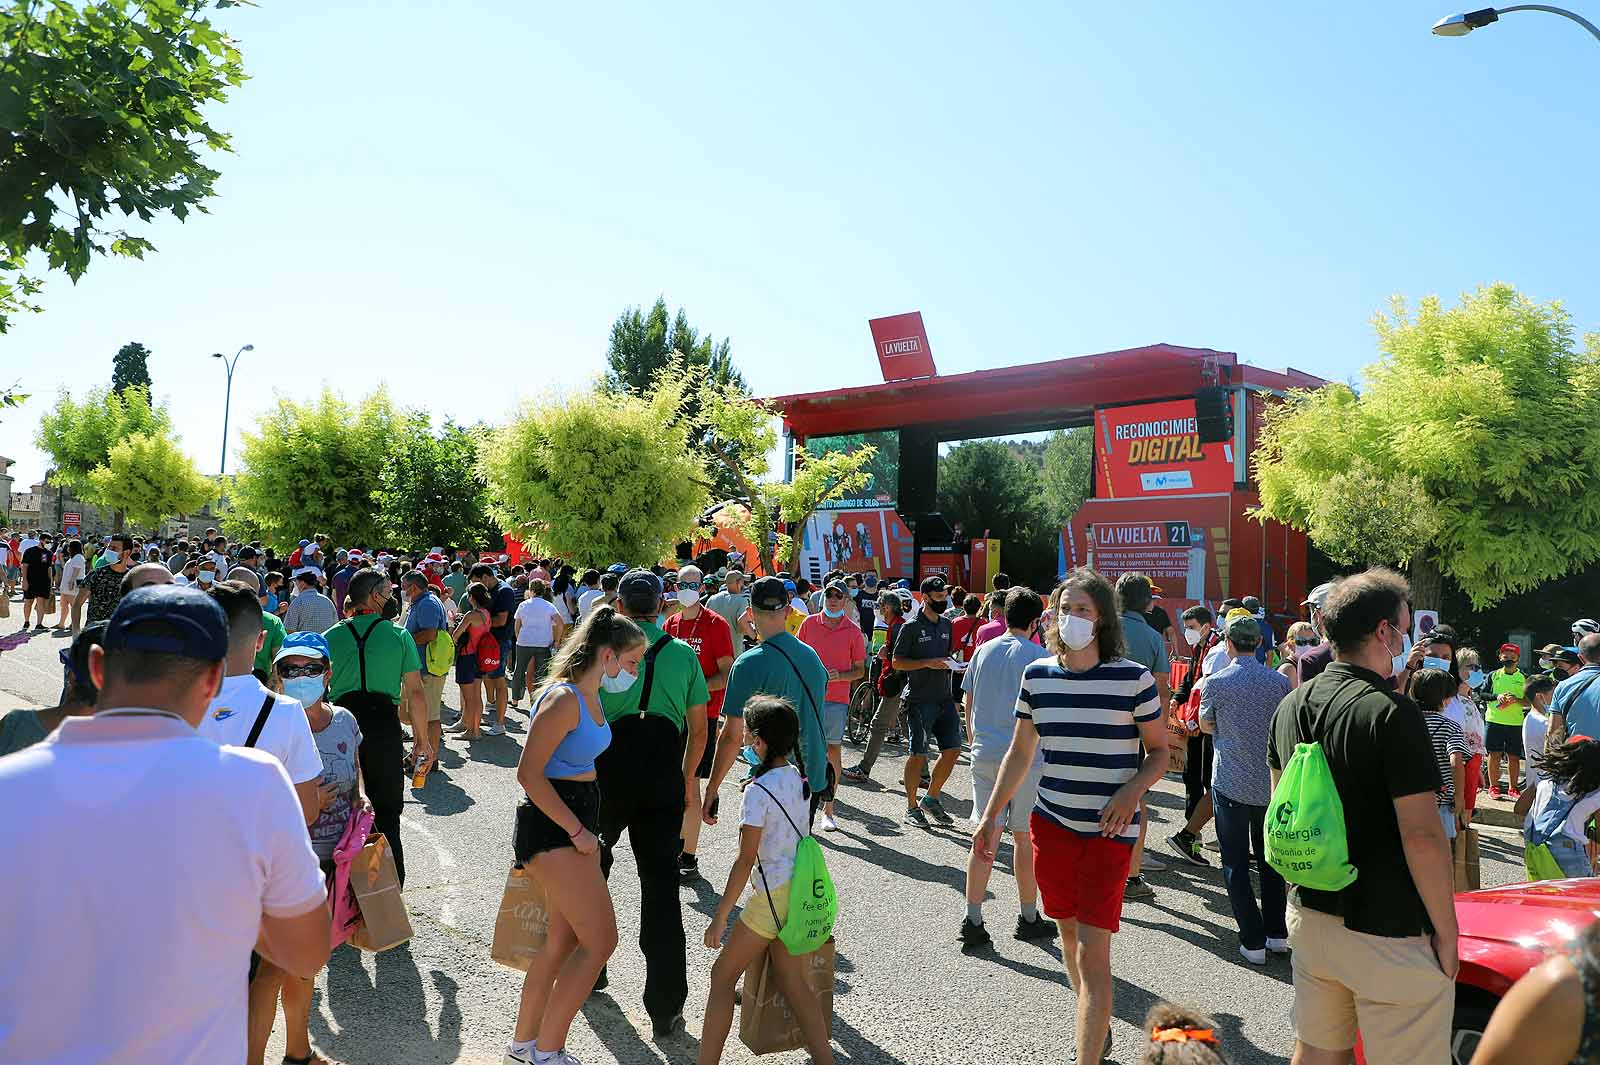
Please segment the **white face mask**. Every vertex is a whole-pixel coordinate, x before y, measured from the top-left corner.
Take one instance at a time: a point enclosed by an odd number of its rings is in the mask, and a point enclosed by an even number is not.
[[[1084,649],[1095,640],[1095,626],[1093,622],[1081,616],[1069,613],[1060,615],[1057,622],[1059,632],[1063,642],[1068,648],[1075,651]]]
[[[1195,629],[1184,628],[1184,637],[1188,645],[1195,646],[1199,643],[1201,636],[1200,630]]]
[[[601,679],[601,686],[604,691],[616,694],[628,691],[637,680],[636,676],[626,669],[622,669],[615,675],[603,673]]]
[[[700,594],[699,590],[691,589],[680,589],[678,593],[678,601],[681,607],[686,608],[691,608],[697,605],[700,600]]]
[[[215,580],[215,575],[214,571],[202,570],[197,573],[197,579],[200,584],[207,585],[211,584]]]

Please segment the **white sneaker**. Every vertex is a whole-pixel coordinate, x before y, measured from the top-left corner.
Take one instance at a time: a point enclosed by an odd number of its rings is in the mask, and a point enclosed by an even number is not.
[[[519,1052],[512,1048],[508,1048],[502,1060],[502,1065],[534,1065],[533,1050],[525,1053]]]
[[[1289,942],[1286,938],[1276,938],[1268,937],[1266,940],[1266,949],[1273,953],[1285,954],[1290,953],[1291,948]]]
[[[1241,945],[1239,949],[1240,955],[1248,962],[1253,965],[1261,966],[1266,964],[1267,956],[1266,951],[1262,949],[1253,950],[1246,948]]]
[[[838,830],[838,823],[832,815],[824,811],[821,816],[821,827],[824,832],[833,832]]]
[[[1141,871],[1162,871],[1167,869],[1167,864],[1151,855],[1147,850],[1142,859]]]
[[[488,724],[483,727],[482,731],[484,735],[497,736],[502,735],[505,731],[504,727],[496,724]]]
[[[458,721],[458,722],[445,728],[443,732],[448,735],[458,735],[463,734],[468,731],[467,727],[464,722]]]

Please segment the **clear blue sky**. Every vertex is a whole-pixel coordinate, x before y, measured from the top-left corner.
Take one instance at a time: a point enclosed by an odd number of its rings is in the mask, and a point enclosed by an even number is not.
[[[38,415],[58,388],[107,382],[114,350],[131,338],[150,346],[155,387],[204,472],[217,468],[224,372],[208,353],[253,342],[234,379],[233,436],[280,392],[307,397],[326,383],[352,398],[384,382],[398,402],[464,421],[502,419],[523,395],[581,386],[601,369],[609,323],[622,307],[664,296],[702,328],[732,337],[734,357],[757,392],[771,394],[878,381],[866,318],[920,308],[940,370],[954,372],[1163,341],[1235,351],[1254,363],[1346,378],[1374,356],[1369,318],[1391,293],[1448,295],[1501,278],[1539,297],[1566,297],[1582,329],[1600,326],[1592,192],[1599,167],[1600,45],[1565,19],[1522,13],[1458,41],[1427,33],[1452,0],[1291,3],[1036,5],[565,5],[270,0],[220,16],[240,41],[253,80],[214,116],[236,139],[209,215],[153,228],[159,252],[143,263],[97,262],[79,286],[53,276],[40,315],[20,320],[0,342],[0,381],[18,380],[36,399],[0,420],[0,448],[23,485],[45,472],[31,441]]]

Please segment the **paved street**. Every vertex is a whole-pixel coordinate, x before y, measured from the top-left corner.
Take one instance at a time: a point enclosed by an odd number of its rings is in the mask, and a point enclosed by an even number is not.
[[[964,823],[934,831],[902,830],[903,796],[898,784],[844,791],[840,816],[843,832],[821,837],[841,896],[833,1037],[841,1061],[875,1063],[1065,1062],[1073,1023],[1073,1005],[1056,946],[1015,942],[1009,934],[1016,912],[1015,883],[998,867],[987,912],[996,948],[977,956],[962,956],[956,943],[967,841]],[[311,1031],[315,1045],[351,1065],[499,1062],[514,1017],[522,975],[489,961],[489,944],[510,855],[512,812],[519,795],[512,775],[526,718],[513,711],[511,735],[448,748],[441,772],[408,799],[404,826],[409,870],[407,900],[416,934],[408,945],[376,956],[341,947],[319,981]],[[1143,1054],[1136,1025],[1159,997],[1192,1003],[1218,1019],[1230,1061],[1248,1063],[1286,1061],[1291,1049],[1289,963],[1278,958],[1258,970],[1238,960],[1234,927],[1219,872],[1175,865],[1151,877],[1159,893],[1153,903],[1129,903],[1113,954],[1117,978],[1112,1060],[1131,1063]],[[641,1004],[642,964],[637,945],[637,882],[627,848],[621,848],[612,878],[623,942],[612,962],[610,992],[592,997],[574,1028],[569,1048],[587,1062],[693,1062],[711,955],[699,943],[734,852],[731,817],[702,840],[701,866],[716,881],[683,888],[690,965],[689,1034],[653,1044]],[[0,655],[0,708],[53,705],[60,675],[55,652],[65,641],[42,633],[18,650]],[[1493,829],[1482,837],[1485,886],[1520,880],[1520,841]],[[1183,812],[1181,782],[1168,777],[1154,796],[1153,841],[1165,841]],[[952,813],[970,813],[970,781],[963,763],[948,789]],[[899,780],[902,752],[891,748],[876,770],[880,781]],[[725,1061],[754,1060],[738,1040],[736,1022]],[[15,631],[21,607],[15,605],[0,634]],[[724,809],[736,809],[737,793],[731,783],[723,796]],[[806,1055],[797,1052],[770,1060],[800,1062]],[[279,1060],[281,1035],[267,1059]]]

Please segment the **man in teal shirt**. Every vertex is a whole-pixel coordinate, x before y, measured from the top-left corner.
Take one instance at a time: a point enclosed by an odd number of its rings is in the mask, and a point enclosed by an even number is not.
[[[688,644],[665,635],[655,623],[663,604],[663,582],[653,571],[637,569],[626,574],[618,584],[617,609],[637,623],[646,635],[647,647],[637,679],[624,672],[614,679],[622,690],[601,690],[602,707],[612,730],[611,744],[595,761],[601,796],[598,820],[602,873],[608,877],[623,831],[628,834],[640,880],[640,944],[647,962],[643,1001],[657,1039],[684,1028],[683,1008],[687,997],[687,949],[679,896],[678,857],[682,849],[682,822],[689,794],[698,784],[695,774],[706,742],[708,690],[697,654]],[[595,989],[606,986],[604,969]]]
[[[746,739],[742,722],[746,700],[757,694],[780,696],[791,702],[799,718],[801,751],[811,795],[811,816],[827,797],[829,768],[822,714],[822,708],[828,682],[827,671],[817,653],[787,631],[790,596],[781,580],[769,576],[756,581],[751,590],[751,611],[761,643],[737,657],[728,680],[722,712],[724,723],[714,759],[708,794],[716,794]]]

